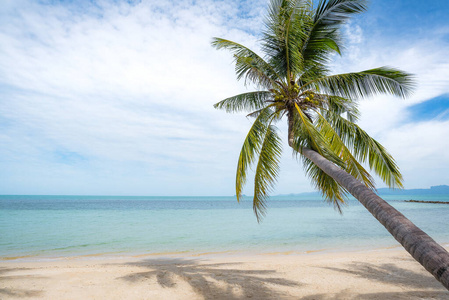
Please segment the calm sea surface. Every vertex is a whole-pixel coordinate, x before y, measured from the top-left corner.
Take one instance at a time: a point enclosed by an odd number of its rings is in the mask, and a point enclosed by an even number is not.
[[[24,256],[51,257],[101,254],[118,255],[183,252],[192,253],[237,251],[250,253],[281,252],[287,251],[300,252],[322,250],[374,249],[398,244],[383,227],[356,200],[349,200],[342,216],[329,205],[316,196],[271,197],[266,217],[258,224],[252,210],[251,198],[247,198],[239,204],[234,197],[134,197],[112,196],[0,196],[0,259]],[[384,196],[383,197],[441,244],[449,244],[449,205],[439,204],[405,203],[405,199],[449,201],[449,195],[406,196]]]

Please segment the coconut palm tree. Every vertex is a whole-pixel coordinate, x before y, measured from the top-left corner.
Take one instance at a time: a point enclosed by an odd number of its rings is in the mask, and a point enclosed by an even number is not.
[[[330,75],[329,63],[334,55],[341,54],[342,44],[340,33],[341,26],[353,15],[366,10],[366,0],[322,0],[316,5],[306,0],[271,0],[261,41],[262,56],[238,43],[220,38],[214,38],[212,44],[215,48],[228,50],[233,53],[237,78],[245,80],[245,84],[252,83],[259,89],[227,98],[215,104],[215,108],[233,112],[245,111],[255,118],[243,144],[238,161],[236,180],[237,201],[241,198],[243,187],[246,181],[248,168],[255,163],[253,208],[258,220],[265,214],[266,201],[276,182],[282,149],[276,123],[286,119],[288,126],[288,144],[302,161],[307,174],[316,188],[340,211],[347,191],[360,201],[404,247],[404,248],[449,290],[449,253],[374,192],[374,181],[369,172],[362,166],[363,162],[390,187],[402,188],[402,176],[393,158],[382,145],[356,124],[359,114],[356,100],[379,94],[389,94],[405,98],[413,89],[412,75],[387,66],[358,72]]]

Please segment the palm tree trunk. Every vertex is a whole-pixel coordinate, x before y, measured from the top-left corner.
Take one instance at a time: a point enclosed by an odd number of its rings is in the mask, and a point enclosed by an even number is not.
[[[368,210],[393,236],[412,256],[416,260],[449,290],[449,253],[429,236],[415,225],[401,213],[394,208],[359,181],[342,169],[335,165],[315,151],[307,148],[303,148],[300,153],[308,158],[327,174],[335,180],[348,191],[365,206]],[[293,144],[289,140],[290,147]]]

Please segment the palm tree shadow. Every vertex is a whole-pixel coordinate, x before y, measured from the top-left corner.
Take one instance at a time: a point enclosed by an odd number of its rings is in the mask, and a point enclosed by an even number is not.
[[[402,268],[395,264],[385,263],[387,264],[374,264],[362,262],[353,262],[343,269],[328,267],[326,269],[354,275],[368,279],[371,281],[375,281],[388,284],[399,285],[410,288],[441,290],[445,290],[443,286],[432,276],[426,273],[420,273],[412,271],[408,269]]]
[[[155,280],[162,288],[175,288],[179,279],[189,284],[197,294],[201,295],[205,299],[241,299],[245,298],[264,299],[277,299],[287,297],[286,293],[276,290],[277,287],[300,287],[300,283],[278,277],[275,270],[243,270],[234,267],[240,263],[201,263],[197,260],[189,259],[149,259],[143,261],[128,263],[127,265],[142,267],[149,270],[143,272],[130,274],[119,278],[131,282],[140,282],[143,280]]]
[[[367,279],[372,282],[378,282],[407,288],[408,291],[402,292],[388,292],[360,293],[355,295],[344,290],[338,293],[332,295],[324,294],[318,294],[312,295],[302,298],[304,300],[330,300],[343,299],[354,300],[359,299],[363,300],[380,299],[399,299],[403,300],[416,299],[449,299],[449,292],[437,281],[429,274],[416,272],[400,267],[395,264],[373,264],[362,262],[354,262],[343,268],[327,267],[323,268],[330,270],[353,275]]]
[[[448,299],[447,293],[443,292],[433,292],[417,290],[416,291],[400,292],[385,292],[358,294],[349,293],[345,291],[340,292],[332,295],[324,294],[315,294],[300,298],[302,300],[343,300],[341,299],[350,300],[376,300],[383,299],[406,300],[415,300],[432,299],[439,300]]]
[[[28,268],[6,268],[2,267],[0,270],[0,281],[2,284],[0,287],[0,299],[3,299],[3,297],[13,297],[17,298],[36,297],[41,296],[43,292],[38,290],[30,290],[14,288],[5,287],[6,283],[10,280],[23,279],[30,278],[30,275],[13,275],[7,274],[16,271],[28,270]]]

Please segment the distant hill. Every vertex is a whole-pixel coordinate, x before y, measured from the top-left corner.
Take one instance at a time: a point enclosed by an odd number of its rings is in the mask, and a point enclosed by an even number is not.
[[[428,189],[402,189],[404,190],[397,189],[381,188],[377,189],[379,195],[428,195],[449,194],[449,185],[439,185],[437,186],[432,186]],[[276,195],[279,196],[305,196],[309,195],[312,196],[321,194],[318,192],[305,192],[307,193],[286,194]]]
[[[430,195],[445,194],[449,194],[449,186],[447,185],[441,185],[437,186],[432,186],[428,189],[403,189],[405,190],[382,188],[378,189],[378,194],[381,195]]]

